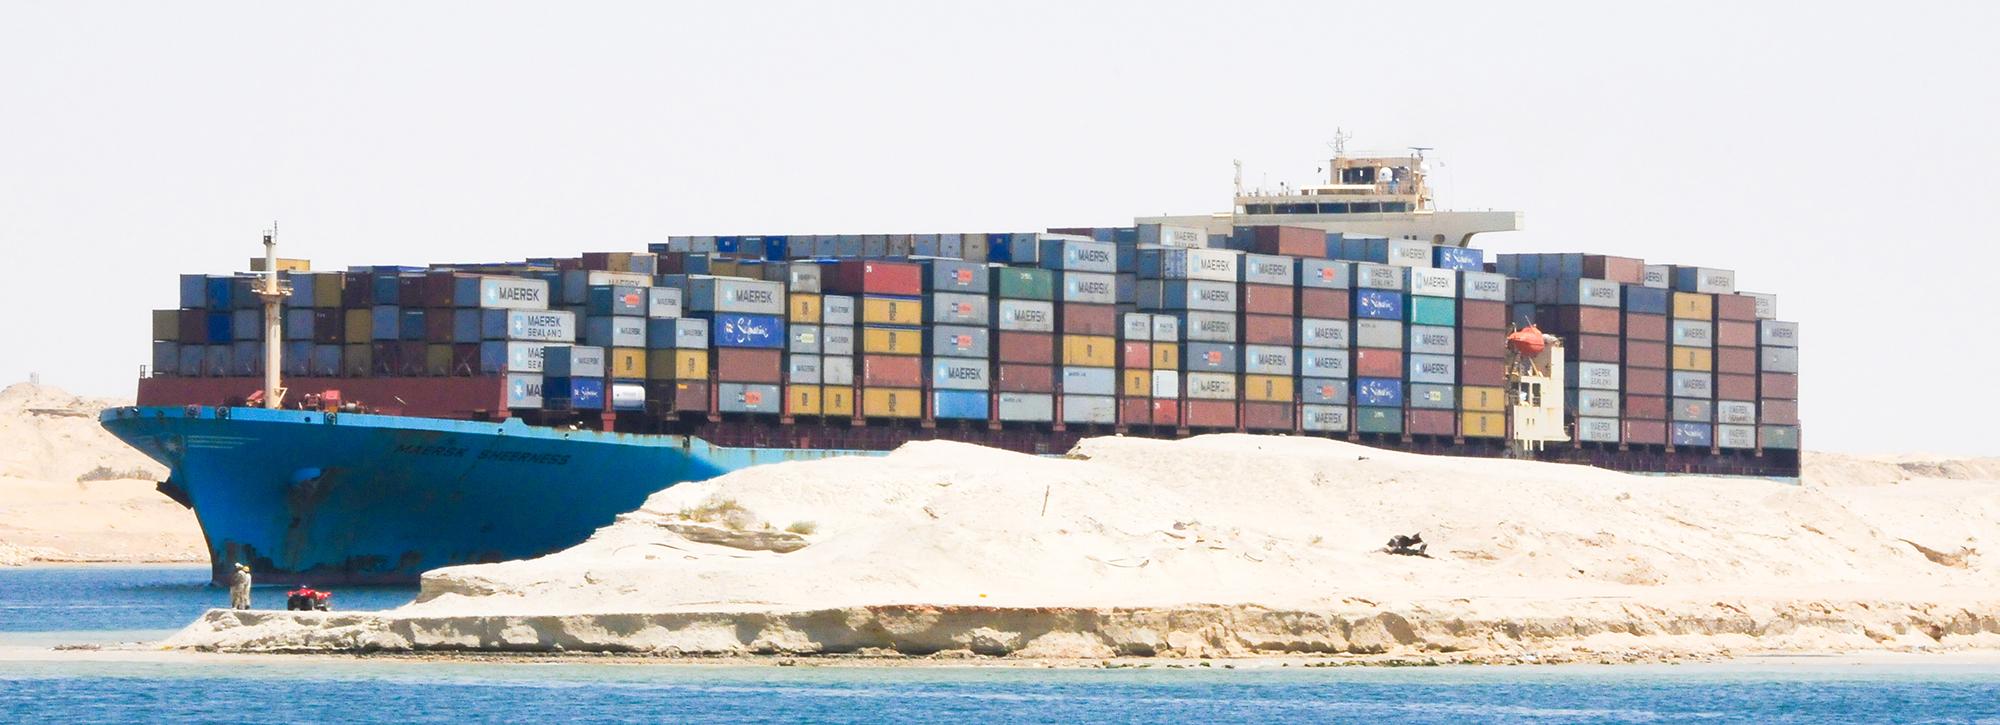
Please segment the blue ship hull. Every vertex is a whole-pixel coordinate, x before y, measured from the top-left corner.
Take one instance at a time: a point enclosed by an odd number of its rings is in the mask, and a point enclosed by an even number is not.
[[[873,453],[861,451],[718,447],[692,436],[623,434],[533,427],[514,420],[498,423],[376,415],[190,406],[114,408],[100,415],[103,427],[172,471],[163,488],[194,510],[207,540],[215,582],[225,582],[235,562],[249,563],[260,583],[363,584],[413,583],[425,571],[443,566],[535,557],[572,546],[622,513],[637,509],[649,495],[681,482],[703,480],[745,467],[773,462]]]

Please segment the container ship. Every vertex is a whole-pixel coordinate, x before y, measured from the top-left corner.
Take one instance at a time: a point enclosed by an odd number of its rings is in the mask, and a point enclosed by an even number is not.
[[[197,513],[219,582],[241,561],[268,583],[407,583],[436,566],[532,557],[573,545],[663,488],[763,463],[885,452],[911,440],[949,439],[1037,454],[1061,454],[1082,437],[1116,434],[1168,438],[1227,431],[1326,437],[1437,455],[1530,457],[1642,472],[1797,478],[1797,324],[1777,320],[1775,296],[1738,291],[1733,271],[1592,253],[1484,254],[1474,236],[1519,228],[1519,213],[1434,210],[1419,153],[1335,156],[1324,184],[1237,193],[1231,212],[1136,219],[1134,226],[1007,233],[677,236],[647,248],[510,262],[358,267],[324,272],[268,252],[244,273],[181,276],[178,307],[153,312],[153,362],[138,383],[137,406],[104,411],[104,427],[172,470],[160,489]],[[1532,354],[1508,343],[1525,335],[1547,349]]]

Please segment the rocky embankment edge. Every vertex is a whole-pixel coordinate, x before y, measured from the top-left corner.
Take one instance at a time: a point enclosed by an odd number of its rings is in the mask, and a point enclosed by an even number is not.
[[[1660,605],[1606,599],[1569,602],[1560,611],[1507,613],[1489,607],[1371,606],[1315,611],[1235,605],[1118,608],[891,605],[758,613],[708,612],[626,614],[415,616],[393,614],[212,610],[165,643],[169,647],[208,651],[298,653],[508,653],[531,654],[596,653],[673,657],[864,655],[916,657],[954,656],[1035,659],[1266,657],[1294,655],[1399,657],[1444,662],[1544,661],[1640,662],[1778,653],[2000,651],[2000,602],[1936,603],[1881,601],[1729,601]]]

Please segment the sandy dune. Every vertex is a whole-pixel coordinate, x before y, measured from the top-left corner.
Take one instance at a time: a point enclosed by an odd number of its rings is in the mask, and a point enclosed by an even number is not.
[[[1793,651],[2000,648],[2000,483],[1920,477],[1969,469],[1908,468],[1874,459],[1814,457],[1828,484],[1646,477],[1566,465],[1417,456],[1322,440],[1224,435],[1169,442],[1116,438],[1086,440],[1068,459],[1039,458],[951,443],[912,443],[889,457],[781,464],[669,489],[575,548],[535,560],[441,569],[426,576],[420,602],[382,615],[213,612],[177,637],[181,646],[234,649],[617,651],[671,654],[950,652],[1051,657],[1253,655],[1293,652],[1397,653],[1465,658],[1537,656],[1618,659]],[[1378,551],[1391,535],[1422,532],[1433,558],[1395,557]]]
[[[0,390],[0,566],[40,562],[206,562],[206,549],[193,513],[156,491],[154,481],[166,475],[163,468],[108,434],[97,423],[97,411],[125,402],[73,396],[55,388],[22,383]],[[79,481],[79,477],[100,468],[121,474],[141,473],[142,478],[119,477],[106,480]]]

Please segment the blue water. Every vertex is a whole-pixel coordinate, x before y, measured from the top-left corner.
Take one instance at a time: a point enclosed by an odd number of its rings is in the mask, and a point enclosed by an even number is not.
[[[554,662],[421,660],[405,658],[194,656],[136,651],[72,653],[20,646],[35,639],[89,638],[89,631],[171,629],[227,595],[199,584],[202,569],[0,570],[0,650],[0,722],[305,721],[319,722],[658,721],[802,722],[1330,722],[2000,722],[2000,663],[1864,664],[1821,658],[1706,665],[1376,668],[1220,668],[1086,670],[1021,667],[755,667],[670,664],[584,658]],[[404,591],[338,592],[353,605],[394,605],[410,595]],[[125,606],[105,608],[93,602],[107,597]]]

